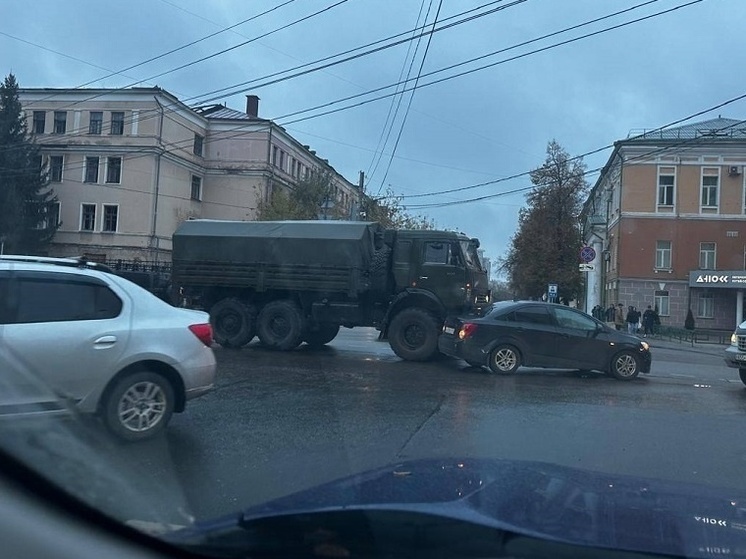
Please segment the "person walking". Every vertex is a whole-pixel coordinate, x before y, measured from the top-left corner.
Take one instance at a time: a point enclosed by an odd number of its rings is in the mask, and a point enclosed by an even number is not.
[[[623,303],[619,303],[615,313],[614,318],[614,323],[617,331],[621,331],[623,328],[625,323]]]
[[[652,309],[651,305],[648,305],[642,317],[642,321],[644,332],[643,337],[647,337],[649,333],[652,336],[654,332],[655,318],[655,313]]]
[[[637,327],[639,319],[639,313],[635,309],[635,307],[630,305],[628,308],[627,317],[626,315],[627,330],[629,334],[635,334],[637,330]]]

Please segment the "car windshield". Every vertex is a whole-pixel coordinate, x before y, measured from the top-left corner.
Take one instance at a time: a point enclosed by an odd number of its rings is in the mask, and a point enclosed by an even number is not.
[[[0,469],[0,480],[39,497],[52,509],[95,512],[207,555],[262,556],[262,546],[226,551],[232,545],[265,542],[275,555],[356,556],[342,533],[362,520],[390,544],[455,541],[460,523],[512,532],[477,540],[515,542],[515,536],[670,556],[746,555],[746,482],[740,474],[746,453],[741,434],[746,411],[746,99],[740,77],[746,3],[741,0],[459,0],[253,0],[133,0],[129,2],[4,2],[0,24]],[[403,537],[422,514],[446,519],[435,540]],[[13,519],[51,535],[51,520],[27,521],[20,513]],[[295,534],[261,522],[285,515]],[[70,555],[87,547],[72,536]]]

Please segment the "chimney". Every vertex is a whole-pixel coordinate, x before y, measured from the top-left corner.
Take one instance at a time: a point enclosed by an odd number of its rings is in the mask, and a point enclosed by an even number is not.
[[[260,98],[256,95],[246,95],[246,114],[251,117],[256,118],[258,117],[258,110],[259,102]]]

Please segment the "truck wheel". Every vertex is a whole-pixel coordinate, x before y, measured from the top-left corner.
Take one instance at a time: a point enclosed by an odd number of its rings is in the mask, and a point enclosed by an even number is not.
[[[244,303],[236,298],[225,298],[216,303],[210,310],[210,322],[213,328],[213,333],[215,341],[222,346],[228,348],[238,348],[244,346],[252,340],[255,334],[255,311],[253,307]]]
[[[282,350],[292,350],[302,342],[303,330],[303,318],[299,308],[291,301],[283,300],[269,302],[260,312],[257,323],[258,336],[264,345],[271,349]]]
[[[336,324],[320,324],[317,330],[307,331],[303,337],[303,341],[310,346],[315,347],[320,347],[332,341],[337,335],[340,329],[340,326]]]
[[[418,308],[407,308],[398,313],[391,322],[389,329],[389,343],[396,355],[405,360],[412,361],[425,361],[434,357],[438,351],[437,346],[440,326],[435,316],[426,310]]]

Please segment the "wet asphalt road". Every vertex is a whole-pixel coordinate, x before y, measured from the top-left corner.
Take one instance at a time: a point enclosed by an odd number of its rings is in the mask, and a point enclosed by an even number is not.
[[[371,329],[344,330],[329,347],[314,351],[304,346],[291,353],[273,353],[253,344],[239,351],[216,349],[220,375],[216,391],[189,403],[186,413],[175,415],[167,432],[154,440],[119,448],[170,494],[181,493],[188,509],[199,519],[214,517],[356,472],[409,459],[429,457],[469,458],[486,457],[538,460],[595,470],[709,484],[746,490],[746,389],[718,355],[682,348],[658,348],[653,340],[653,373],[631,382],[620,382],[602,375],[581,376],[574,371],[520,370],[515,376],[498,376],[448,358],[425,364],[401,362]]]

